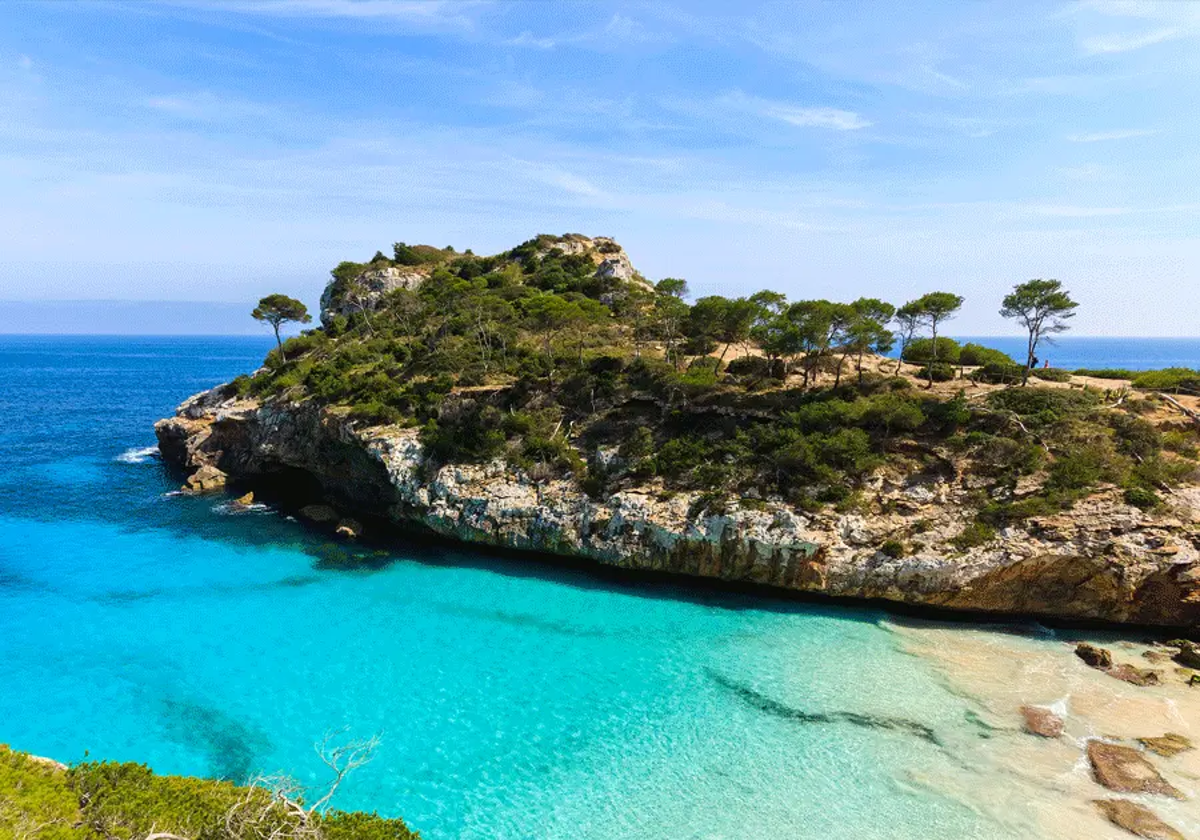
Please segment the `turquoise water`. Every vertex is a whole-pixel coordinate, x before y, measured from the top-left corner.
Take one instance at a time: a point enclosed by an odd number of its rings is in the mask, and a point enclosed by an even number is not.
[[[0,741],[69,762],[84,757],[145,761],[160,771],[243,779],[259,771],[285,771],[314,786],[324,779],[311,745],[332,728],[383,736],[375,760],[350,779],[335,804],[403,816],[427,838],[745,838],[996,838],[1029,835],[1018,808],[1005,823],[925,780],[967,772],[969,756],[991,732],[975,719],[972,701],[949,690],[926,662],[905,654],[881,613],[798,604],[695,588],[610,579],[534,562],[412,542],[382,552],[331,545],[271,510],[232,515],[216,500],[167,495],[177,485],[143,449],[153,444],[152,422],[192,392],[254,367],[269,343],[245,339],[2,338],[0,350]]]
[[[1054,344],[1039,347],[1038,356],[1041,362],[1049,361],[1051,366],[1070,370],[1081,369],[1121,368],[1131,370],[1145,370],[1178,367],[1200,369],[1200,338],[1141,338],[1093,337],[1064,335],[1057,338]],[[1027,346],[1025,337],[957,337],[963,343],[972,341],[1004,351],[1018,361],[1023,361]]]

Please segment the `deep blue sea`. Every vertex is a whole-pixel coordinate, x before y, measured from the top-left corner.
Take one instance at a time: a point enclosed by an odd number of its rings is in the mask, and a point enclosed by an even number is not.
[[[375,760],[350,778],[335,804],[403,816],[429,840],[442,838],[596,840],[647,838],[979,840],[1037,836],[1021,807],[983,809],[961,793],[990,783],[969,758],[991,734],[973,702],[924,660],[908,653],[884,613],[599,576],[543,563],[415,542],[380,550],[333,545],[270,509],[233,515],[219,498],[183,497],[152,453],[152,423],[193,392],[257,367],[269,339],[4,337],[0,350],[0,742],[65,761],[96,758],[143,761],[160,771],[245,779],[257,772],[284,771],[313,786],[325,779],[312,746],[330,729],[383,737]]]
[[[1041,362],[1049,362],[1050,366],[1070,370],[1081,369],[1120,368],[1132,370],[1144,370],[1174,367],[1200,368],[1200,338],[1132,338],[1086,337],[1065,335],[1056,338],[1054,343],[1040,345],[1037,354]],[[1006,352],[1019,362],[1023,362],[1026,349],[1026,339],[1022,337],[955,337],[961,343],[974,342]]]

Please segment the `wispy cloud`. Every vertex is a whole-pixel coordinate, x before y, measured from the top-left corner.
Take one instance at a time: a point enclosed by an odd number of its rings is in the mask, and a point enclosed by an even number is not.
[[[1179,38],[1186,34],[1182,29],[1168,27],[1139,33],[1116,33],[1084,39],[1081,45],[1085,53],[1092,55],[1129,52]]]
[[[752,113],[800,127],[807,127],[846,131],[852,131],[868,127],[873,124],[856,112],[827,106],[811,106],[775,101],[747,95],[740,90],[717,99],[717,103],[731,109]]]
[[[1156,129],[1126,129],[1087,133],[1078,133],[1069,135],[1065,138],[1070,142],[1083,143],[1088,143],[1129,139],[1154,135],[1160,132]]]
[[[436,24],[446,24],[469,27],[473,25],[473,19],[465,13],[471,8],[487,5],[483,0],[458,0],[452,3],[445,0],[236,0],[174,0],[173,5],[228,13],[295,18],[334,18]]]

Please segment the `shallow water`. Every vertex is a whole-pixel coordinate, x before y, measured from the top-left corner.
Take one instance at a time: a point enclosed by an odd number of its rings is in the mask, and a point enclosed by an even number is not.
[[[881,612],[809,605],[642,581],[620,581],[535,562],[413,542],[382,551],[329,544],[267,508],[235,512],[220,499],[183,497],[147,448],[153,443],[152,422],[192,392],[254,367],[270,343],[245,339],[2,339],[0,359],[0,738],[18,748],[68,761],[89,757],[144,761],[159,770],[243,779],[261,771],[285,771],[316,787],[325,779],[311,745],[331,729],[383,737],[374,761],[351,777],[335,804],[403,816],[427,838],[942,838],[1073,837],[1038,808],[1019,807],[1036,787],[1004,770],[1033,740],[1017,732],[1002,677],[972,683],[970,662],[940,654],[982,637],[963,629],[899,626]],[[1030,661],[1064,662],[1062,640],[991,635]]]

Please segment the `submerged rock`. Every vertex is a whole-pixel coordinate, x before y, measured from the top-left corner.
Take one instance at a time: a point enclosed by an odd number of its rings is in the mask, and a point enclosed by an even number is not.
[[[1110,799],[1108,800],[1095,800],[1094,804],[1111,823],[1145,840],[1185,840],[1184,835],[1163,821],[1159,817],[1146,807],[1128,800]]]
[[[1179,652],[1173,656],[1174,661],[1186,667],[1194,669],[1200,669],[1200,645],[1181,639]]]
[[[1112,677],[1141,687],[1160,685],[1160,672],[1152,669],[1141,669],[1126,663],[1122,663],[1105,670]]]
[[[1075,650],[1075,654],[1088,665],[1096,669],[1106,670],[1112,667],[1113,663],[1111,654],[1108,650],[1091,645],[1087,643],[1079,643]]]
[[[1194,745],[1188,737],[1176,733],[1167,733],[1162,736],[1156,737],[1139,738],[1138,742],[1147,749],[1161,756],[1172,757],[1182,752],[1194,749]]]
[[[1136,749],[1129,747],[1096,740],[1088,742],[1087,752],[1095,780],[1106,788],[1123,793],[1143,793],[1163,795],[1183,800],[1183,794],[1163,778],[1155,767]]]
[[[337,511],[330,506],[321,504],[312,504],[301,508],[299,512],[302,517],[315,523],[322,524],[330,523],[338,521],[339,515]]]
[[[1024,727],[1027,732],[1047,738],[1057,738],[1063,733],[1064,723],[1061,717],[1048,708],[1029,705],[1022,705],[1019,710],[1024,719]]]

